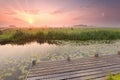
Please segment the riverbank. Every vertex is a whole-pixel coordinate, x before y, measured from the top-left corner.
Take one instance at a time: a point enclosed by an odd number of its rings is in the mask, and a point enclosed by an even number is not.
[[[111,28],[54,28],[56,29],[52,28],[37,28],[39,29],[33,28],[34,29],[30,28],[31,29],[25,28],[15,28],[13,29],[8,29],[4,31],[0,31],[0,44],[5,44],[9,43],[18,44],[22,44],[30,42],[36,41],[40,43],[49,42],[57,40],[76,40],[80,41],[97,40],[119,40],[120,38],[120,30],[119,28],[115,29]]]

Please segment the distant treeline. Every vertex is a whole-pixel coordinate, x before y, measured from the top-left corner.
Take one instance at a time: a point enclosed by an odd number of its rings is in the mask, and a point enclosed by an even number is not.
[[[37,41],[43,43],[41,42],[46,42],[56,40],[78,40],[82,41],[93,40],[115,40],[120,39],[120,31],[110,30],[86,30],[88,31],[84,30],[79,31],[75,32],[77,31],[69,32],[67,30],[67,32],[60,30],[62,31],[54,31],[54,30],[52,31],[44,32],[44,29],[42,32],[42,30],[37,32],[34,34],[30,34],[30,32],[28,33],[29,32],[25,32],[21,30],[16,30],[9,38],[5,39],[1,39],[1,42],[5,42],[20,43],[29,42],[33,41]]]

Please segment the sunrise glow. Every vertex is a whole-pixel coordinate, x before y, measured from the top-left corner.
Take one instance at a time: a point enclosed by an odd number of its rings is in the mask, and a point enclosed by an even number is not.
[[[106,79],[107,80],[116,79],[120,80],[120,40],[120,0],[0,0],[0,65],[0,80],[69,80],[77,80],[88,80],[92,79],[98,80],[102,80]],[[110,76],[109,73],[107,73],[110,72]]]
[[[32,25],[36,26],[47,25],[49,26],[54,25],[65,26],[63,25],[69,26],[83,24],[87,25],[104,26],[119,26],[120,17],[119,16],[120,12],[118,9],[119,5],[119,1],[115,1],[111,3],[104,0],[99,0],[101,1],[95,0],[73,0],[52,0],[33,0],[35,1],[29,0],[6,0],[8,1],[1,0],[0,3],[0,12],[1,10],[0,17],[0,24],[1,26],[8,25],[8,26],[12,24],[12,25],[21,26],[27,26]]]
[[[16,14],[16,16],[14,16],[22,21],[26,22],[28,24],[33,24],[35,21],[35,15],[25,12],[17,11]]]

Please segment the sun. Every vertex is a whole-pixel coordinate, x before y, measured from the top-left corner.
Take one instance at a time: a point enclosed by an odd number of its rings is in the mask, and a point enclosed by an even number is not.
[[[45,12],[40,12],[36,14],[36,13],[29,12],[23,11],[19,11],[17,10],[15,11],[16,13],[15,17],[23,22],[28,25],[34,25],[39,23],[37,22],[41,23],[45,23],[44,24],[51,22],[55,17],[49,13]]]
[[[23,18],[23,20],[29,24],[33,24],[35,21],[35,16],[32,14],[26,13],[22,16]]]
[[[34,19],[29,17],[25,20],[30,24],[33,24],[34,23]]]
[[[26,13],[28,12],[23,12],[17,11],[19,12],[15,12],[17,13],[16,17],[25,22],[28,24],[30,24],[30,25],[35,23],[36,19],[36,16],[34,14]]]

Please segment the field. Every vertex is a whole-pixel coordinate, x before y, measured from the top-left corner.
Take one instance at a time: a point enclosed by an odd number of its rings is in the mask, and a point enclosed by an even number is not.
[[[16,79],[23,80],[30,66],[31,62],[31,60],[34,58],[38,60],[36,61],[41,61],[58,60],[67,59],[65,58],[69,55],[72,59],[73,58],[90,57],[93,56],[96,51],[100,51],[101,55],[114,54],[116,54],[119,50],[120,46],[120,29],[118,28],[8,28],[4,29],[0,29],[0,44],[4,44],[2,45],[0,45],[1,54],[0,55],[0,62],[2,65],[0,69],[1,69],[0,75],[0,79],[7,80],[12,79],[10,80]],[[108,80],[112,80],[110,75],[109,77],[108,75]],[[26,44],[24,43],[28,43],[31,42],[30,44]],[[43,44],[38,44],[40,43],[45,43]],[[16,44],[20,44],[21,45],[16,45]],[[111,43],[110,44],[106,44],[109,43]],[[112,43],[109,42],[114,42]],[[50,45],[53,44],[55,45]],[[61,45],[56,45],[59,44]],[[115,78],[117,77],[116,75]],[[117,80],[115,79],[114,79],[113,80]]]
[[[12,29],[8,28],[10,29],[2,30],[0,32],[0,44],[13,43],[22,44],[23,42],[23,44],[28,42],[37,41],[41,43],[48,42],[55,40],[77,40],[81,41],[96,40],[116,40],[120,39],[120,29],[118,28],[113,28],[115,29],[111,28],[16,28]]]

